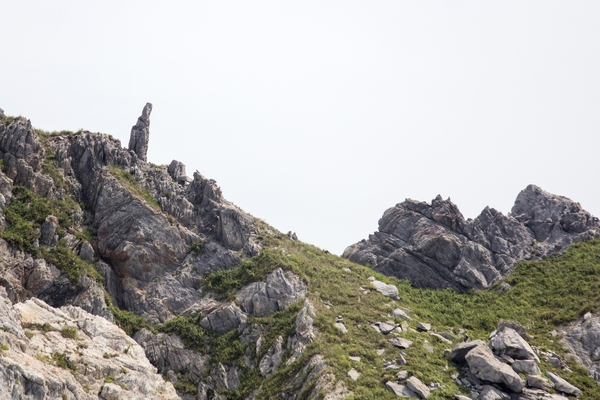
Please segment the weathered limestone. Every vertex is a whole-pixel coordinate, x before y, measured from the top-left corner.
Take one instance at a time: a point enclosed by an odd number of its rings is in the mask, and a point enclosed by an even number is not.
[[[40,300],[34,299],[14,305],[6,299],[4,289],[0,287],[0,323],[5,329],[0,331],[0,339],[8,348],[0,358],[0,398],[32,398],[46,400],[59,398],[96,399],[98,393],[116,398],[140,399],[173,399],[178,397],[171,383],[164,381],[147,359],[142,348],[119,328],[101,317],[92,315],[76,307],[69,306],[58,309],[49,306]],[[110,376],[116,386],[106,389],[105,379]],[[27,336],[21,326],[26,327]],[[64,364],[59,364],[57,360],[63,360]],[[65,327],[70,329],[66,335]]]

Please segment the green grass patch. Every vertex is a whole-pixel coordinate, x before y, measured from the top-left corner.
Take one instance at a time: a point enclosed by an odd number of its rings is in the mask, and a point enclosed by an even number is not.
[[[206,346],[209,342],[209,338],[210,334],[203,328],[199,324],[201,317],[201,313],[196,317],[189,317],[177,316],[164,324],[157,327],[157,331],[169,334],[176,334],[180,336],[186,348],[190,348],[200,351],[204,351]]]
[[[114,305],[109,295],[105,294],[105,300],[107,304],[107,308],[111,311],[116,324],[125,331],[127,335],[132,336],[138,331],[145,328],[155,333],[156,333],[156,329],[151,325],[147,321],[144,317],[135,314],[129,311],[121,309]]]
[[[302,266],[297,257],[287,255],[279,249],[271,249],[262,251],[259,255],[244,261],[234,269],[226,270],[221,270],[206,276],[203,282],[203,286],[207,290],[216,292],[221,299],[227,298],[232,300],[235,296],[235,291],[245,285],[253,282],[265,280],[267,274],[279,267],[293,271],[302,277],[304,275]]]
[[[68,248],[64,239],[60,239],[56,246],[52,248],[39,247],[35,245],[35,241],[39,239],[38,231],[48,215],[54,215],[58,221],[57,234],[64,234],[65,228],[72,228],[74,224],[73,214],[78,212],[78,205],[70,199],[63,199],[51,200],[38,195],[22,186],[14,186],[13,191],[13,196],[10,203],[5,209],[5,213],[9,226],[0,232],[0,236],[16,248],[31,254],[35,258],[43,258],[57,267],[62,272],[66,274],[71,282],[76,283],[82,274],[90,277],[98,282],[102,282],[103,278],[93,265],[82,260],[76,255],[74,251]]]
[[[82,260],[76,255],[74,251],[67,247],[65,239],[64,238],[59,240],[58,244],[54,247],[50,248],[40,248],[40,252],[42,257],[52,264],[53,264],[66,275],[72,283],[78,283],[79,277],[82,276],[87,276],[102,284],[103,280],[103,277],[93,265],[88,262]]]
[[[139,198],[144,200],[150,205],[158,211],[162,211],[158,202],[147,189],[143,188],[135,179],[133,174],[122,169],[117,166],[112,165],[107,167],[109,172],[128,190],[134,195]]]
[[[76,327],[66,326],[66,325],[61,329],[61,333],[62,337],[72,339],[76,339],[77,335],[77,329]]]

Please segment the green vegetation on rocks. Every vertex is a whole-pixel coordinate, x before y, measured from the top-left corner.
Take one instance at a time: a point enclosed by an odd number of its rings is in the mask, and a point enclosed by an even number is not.
[[[4,210],[9,226],[0,232],[0,236],[16,248],[31,254],[34,258],[43,258],[67,275],[71,282],[76,283],[81,275],[88,276],[101,283],[102,277],[93,265],[80,259],[73,250],[68,247],[64,238],[60,239],[55,247],[49,248],[37,246],[36,242],[39,238],[38,232],[42,224],[49,215],[54,215],[58,222],[57,232],[59,236],[64,235],[66,228],[72,229],[74,224],[73,214],[77,211],[77,205],[71,200],[65,200],[61,199],[53,200],[40,196],[22,186],[14,186],[13,191],[13,196],[10,203]]]
[[[288,239],[284,236],[264,235],[264,252],[233,269],[210,274],[204,281],[205,287],[218,293],[223,298],[234,299],[236,290],[248,283],[261,280],[278,266],[302,275],[309,288],[308,297],[317,309],[316,327],[319,333],[319,338],[309,345],[304,355],[289,366],[283,366],[263,383],[261,396],[272,399],[281,387],[273,382],[286,383],[313,354],[322,354],[338,380],[344,380],[356,399],[391,399],[396,397],[383,386],[387,380],[395,380],[395,370],[384,371],[384,362],[397,360],[399,350],[387,342],[389,337],[376,331],[370,324],[394,319],[390,312],[396,308],[409,308],[412,312],[408,327],[415,328],[418,322],[428,322],[439,332],[448,332],[458,337],[457,343],[467,336],[472,339],[485,339],[496,328],[500,320],[513,320],[522,324],[533,337],[531,344],[564,356],[566,352],[550,333],[557,325],[573,321],[588,311],[600,311],[600,238],[574,245],[562,255],[539,261],[521,262],[506,280],[513,288],[503,293],[497,285],[489,289],[462,294],[449,290],[437,290],[414,288],[407,282],[384,276],[366,267],[355,264],[310,245]],[[439,382],[443,387],[432,392],[431,399],[451,398],[462,391],[450,376],[459,370],[443,356],[443,350],[451,346],[430,335],[409,330],[400,335],[414,342],[411,347],[403,351],[407,362],[402,368],[426,383]],[[600,399],[600,388],[584,369],[565,356],[572,373],[561,372],[542,359],[542,370],[557,372],[584,391],[583,399]],[[400,300],[395,300],[383,296],[370,286],[369,276],[398,287]],[[284,335],[292,333],[293,318],[281,318]],[[345,334],[333,325],[339,314],[348,330]],[[346,374],[353,367],[362,374],[356,382],[349,379]],[[250,380],[243,380],[243,384],[235,393],[247,393]],[[274,337],[277,333],[267,328],[265,337]],[[349,356],[360,356],[361,362],[350,361]],[[282,315],[273,315],[268,319],[279,320]],[[267,323],[261,319],[253,318],[252,322]],[[290,316],[298,312],[296,307]]]
[[[131,173],[122,169],[117,166],[112,165],[107,167],[109,172],[126,188],[135,196],[144,200],[151,206],[157,210],[157,211],[161,211],[161,208],[158,202],[147,189],[143,188],[135,179],[134,175]]]

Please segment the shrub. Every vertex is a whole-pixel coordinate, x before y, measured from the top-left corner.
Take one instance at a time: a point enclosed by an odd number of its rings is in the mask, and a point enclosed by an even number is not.
[[[123,310],[113,305],[112,301],[108,295],[109,294],[105,294],[105,298],[108,308],[113,315],[115,322],[119,327],[125,331],[127,335],[132,336],[138,331],[144,328],[148,329],[156,333],[156,330],[148,323],[144,317],[136,315],[135,313],[125,310]]]
[[[62,337],[71,339],[75,339],[77,336],[77,328],[68,326],[65,325],[61,330],[61,333]]]
[[[202,253],[204,249],[204,241],[201,237],[193,242],[188,251],[188,253],[192,253],[193,255],[197,255],[202,254]]]

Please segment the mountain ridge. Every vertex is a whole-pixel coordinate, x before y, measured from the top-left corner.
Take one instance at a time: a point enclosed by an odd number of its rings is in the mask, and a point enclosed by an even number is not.
[[[471,396],[484,399],[492,393],[517,399],[563,399],[565,385],[539,377],[529,386],[523,377],[516,379],[512,372],[533,361],[540,370],[571,381],[587,400],[600,395],[597,383],[596,343],[597,317],[587,312],[597,312],[600,305],[597,280],[580,278],[600,275],[598,239],[579,243],[566,250],[564,256],[515,264],[514,273],[498,280],[488,289],[460,293],[456,291],[423,289],[336,256],[284,234],[225,200],[216,182],[196,172],[191,179],[178,160],[159,167],[144,160],[149,138],[151,105],[146,105],[133,130],[128,150],[108,135],[86,132],[46,132],[34,129],[26,118],[0,116],[0,222],[1,314],[0,395],[10,398],[100,398],[104,399],[163,398],[203,399],[391,399],[401,395],[435,399]],[[489,351],[479,347],[479,359],[495,371],[508,371],[512,383],[482,373],[477,362],[448,358],[453,349],[469,356],[471,339],[486,340],[492,330]],[[124,329],[114,328],[114,349],[96,349],[87,342],[103,330],[90,328],[99,317]],[[509,329],[520,332],[532,351],[524,361],[503,353],[504,338],[514,334]],[[32,324],[21,311],[28,307],[47,310]],[[129,335],[137,342],[135,361],[119,343],[130,343]],[[151,391],[144,394],[135,371],[144,372]],[[435,217],[452,227],[451,212]],[[552,334],[553,330],[572,347],[567,351]],[[580,283],[575,293],[569,293],[574,278]],[[452,206],[439,198],[440,204],[452,211]],[[26,355],[33,360],[29,364],[20,362]],[[57,379],[66,372],[74,378]],[[545,277],[552,270],[553,280]]]

